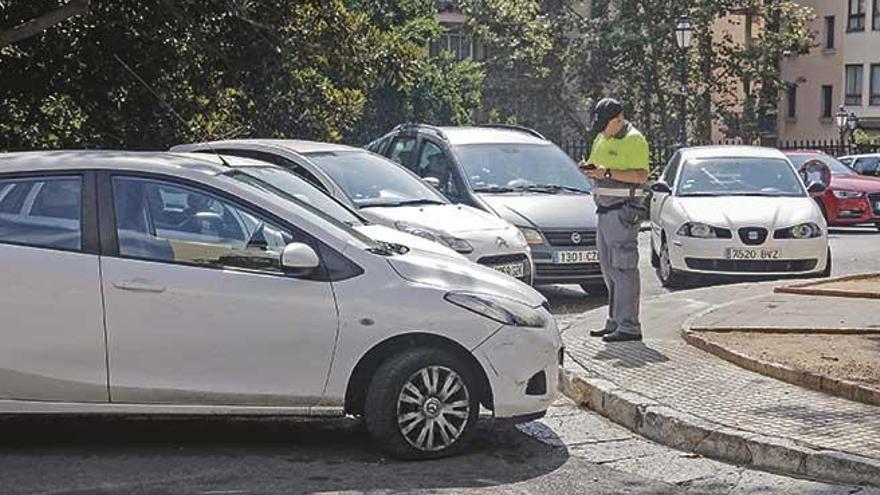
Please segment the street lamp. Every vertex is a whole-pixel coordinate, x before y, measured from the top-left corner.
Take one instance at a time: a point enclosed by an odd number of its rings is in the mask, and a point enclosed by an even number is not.
[[[682,146],[687,146],[687,122],[686,118],[688,90],[687,73],[688,64],[687,61],[687,52],[691,44],[693,30],[693,26],[689,15],[683,15],[679,17],[675,30],[676,43],[681,50],[682,55],[681,74],[681,83],[680,120],[680,142]]]
[[[841,147],[845,147],[846,143],[845,144],[846,133],[848,125],[847,126],[848,115],[844,106],[841,105],[835,115],[836,117],[836,121],[839,131],[839,135],[840,143]]]

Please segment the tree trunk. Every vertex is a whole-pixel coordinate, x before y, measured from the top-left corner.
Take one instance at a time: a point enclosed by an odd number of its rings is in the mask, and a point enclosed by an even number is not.
[[[11,29],[0,32],[0,47],[6,46],[39,34],[49,28],[66,20],[71,17],[88,13],[89,9],[89,0],[71,0],[70,2],[59,8],[43,15],[25,22]]]

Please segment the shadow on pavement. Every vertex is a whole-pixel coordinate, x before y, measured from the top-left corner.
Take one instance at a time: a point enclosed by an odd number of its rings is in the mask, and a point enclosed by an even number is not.
[[[565,315],[580,314],[607,304],[607,295],[601,292],[587,294],[577,286],[549,285],[551,286],[540,286],[535,288],[540,292],[548,299],[551,313],[557,315]]]
[[[643,342],[619,342],[615,343],[606,344],[604,348],[599,350],[592,358],[604,361],[616,361],[612,366],[620,368],[640,368],[652,363],[660,363],[669,361],[669,358],[664,354],[656,350],[651,348]]]
[[[392,492],[490,486],[522,482],[554,472],[570,458],[566,448],[551,447],[531,438],[510,425],[492,424],[491,419],[482,419],[472,446],[460,457],[422,462],[405,462],[387,458],[373,447],[363,427],[353,420],[299,421],[276,419],[145,419],[89,418],[61,419],[45,418],[0,418],[0,465],[4,466],[0,482],[0,493],[50,492],[56,490],[95,490],[104,493],[178,493],[215,490],[248,493],[285,493],[388,490]],[[551,430],[543,434],[556,436]]]

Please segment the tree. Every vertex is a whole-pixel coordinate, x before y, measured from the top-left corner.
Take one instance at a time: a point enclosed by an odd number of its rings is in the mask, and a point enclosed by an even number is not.
[[[57,8],[49,11],[39,16],[22,23],[13,28],[0,31],[0,47],[2,47],[34,36],[57,24],[77,15],[82,15],[88,13],[89,0],[73,0]],[[1,2],[0,7],[5,7]]]

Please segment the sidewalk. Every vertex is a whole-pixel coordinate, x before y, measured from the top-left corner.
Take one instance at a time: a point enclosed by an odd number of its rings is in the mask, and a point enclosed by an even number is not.
[[[815,392],[746,370],[688,345],[681,337],[681,329],[695,320],[701,325],[785,326],[791,322],[782,317],[764,318],[770,309],[775,314],[786,314],[798,325],[845,329],[879,324],[876,309],[869,311],[866,306],[844,316],[838,305],[828,313],[807,297],[773,294],[776,282],[715,287],[662,295],[642,303],[645,342],[606,344],[587,335],[589,330],[603,326],[605,307],[588,312],[562,333],[568,355],[564,388],[566,395],[640,434],[670,446],[752,467],[838,482],[880,485],[880,408]]]

